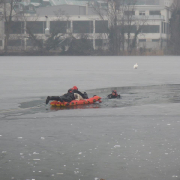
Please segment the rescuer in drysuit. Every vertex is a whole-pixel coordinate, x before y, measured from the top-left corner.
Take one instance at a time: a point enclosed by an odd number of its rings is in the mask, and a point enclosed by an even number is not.
[[[84,94],[77,90],[79,89],[75,86],[73,88],[69,89],[67,93],[62,96],[48,96],[46,100],[46,104],[48,104],[50,100],[54,100],[62,102],[64,101],[67,102],[72,102],[70,101],[75,100],[88,99],[87,93],[85,91]]]
[[[120,99],[120,95],[118,95],[116,90],[113,90],[112,93],[107,96],[109,100],[110,99],[115,98]]]
[[[84,92],[84,94],[77,90],[79,89],[75,86],[73,86],[73,91],[75,100],[79,100],[88,99],[88,96],[86,92]]]

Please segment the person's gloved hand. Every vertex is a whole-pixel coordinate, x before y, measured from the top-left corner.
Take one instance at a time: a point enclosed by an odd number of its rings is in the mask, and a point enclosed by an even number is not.
[[[86,92],[84,92],[84,98],[87,99],[88,99],[88,96]]]

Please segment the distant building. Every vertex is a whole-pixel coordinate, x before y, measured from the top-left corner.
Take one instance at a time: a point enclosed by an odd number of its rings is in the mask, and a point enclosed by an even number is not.
[[[174,0],[160,0],[160,4],[161,6],[165,6],[170,7],[172,5],[173,1]]]
[[[64,4],[71,5],[87,5],[85,4],[90,3],[97,0],[50,0],[50,3],[55,6],[56,5],[66,5]]]
[[[26,31],[26,27],[30,27],[33,33],[39,37],[42,41],[47,38],[45,33],[45,29],[48,28],[52,32],[57,29],[61,34],[67,34],[72,33],[74,37],[79,38],[81,34],[87,34],[89,41],[95,49],[102,46],[102,47],[106,48],[108,43],[107,29],[110,24],[107,19],[103,21],[100,16],[96,14],[93,8],[88,6],[70,5],[65,4],[63,5],[59,5],[47,7],[42,7],[36,8],[36,12],[37,16],[28,14],[27,13],[26,22],[22,20],[14,21],[11,31],[11,35],[9,41],[9,49],[21,48],[25,50],[29,48],[33,48],[32,42],[28,39],[28,35]],[[169,36],[169,24],[170,13],[164,6],[150,5],[137,5],[134,7],[134,11],[133,15],[135,19],[142,19],[146,18],[147,20],[142,31],[138,36],[137,40],[138,48],[143,47],[154,49],[160,49],[165,46]],[[1,38],[0,43],[0,48],[3,49],[3,38]],[[1,21],[0,27],[3,33],[3,22]],[[0,34],[0,38],[5,36]],[[132,27],[137,29],[137,26]]]
[[[20,5],[18,6],[25,6],[23,7],[28,6],[30,5],[36,7],[34,8],[43,7],[51,6],[50,0],[22,0],[18,2],[16,2],[16,6]]]
[[[174,0],[137,0],[136,3],[136,5],[154,5],[167,6],[171,6],[171,5],[173,1]]]
[[[137,0],[136,3],[136,5],[160,5],[160,1],[159,3],[160,0]]]

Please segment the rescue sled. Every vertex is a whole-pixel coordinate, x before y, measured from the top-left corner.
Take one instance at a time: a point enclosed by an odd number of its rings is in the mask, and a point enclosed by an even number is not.
[[[88,99],[81,100],[77,101],[79,100],[74,100],[70,102],[65,102],[53,101],[49,104],[52,106],[59,106],[63,107],[68,106],[74,106],[78,105],[91,104],[98,102],[100,103],[101,101],[101,97],[97,96],[95,96]]]

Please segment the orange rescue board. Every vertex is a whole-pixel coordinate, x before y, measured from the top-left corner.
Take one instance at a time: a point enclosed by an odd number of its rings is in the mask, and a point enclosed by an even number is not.
[[[95,97],[92,97],[88,99],[84,100],[81,100],[77,101],[79,100],[74,100],[70,102],[65,102],[53,101],[49,104],[52,106],[72,106],[79,105],[88,104],[92,104],[96,102],[101,102],[101,97],[97,96],[93,96]]]

